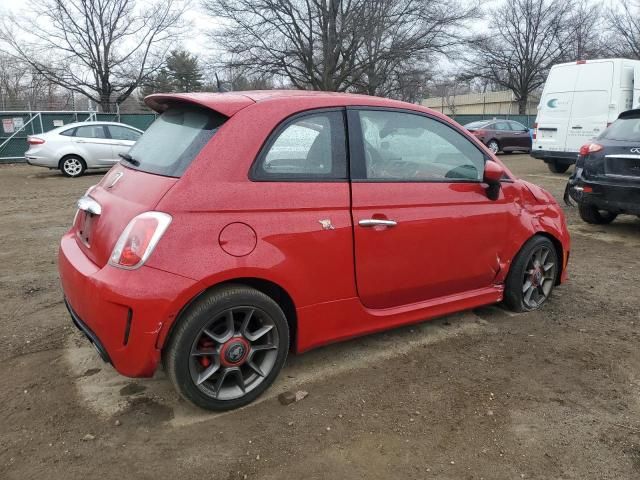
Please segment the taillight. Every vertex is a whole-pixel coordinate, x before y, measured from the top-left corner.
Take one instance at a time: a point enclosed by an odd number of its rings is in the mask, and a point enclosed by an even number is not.
[[[533,128],[532,139],[535,140],[536,140],[538,131],[538,122],[534,123]]]
[[[117,241],[110,258],[109,264],[115,267],[127,269],[136,269],[142,266],[147,260],[171,222],[172,218],[170,215],[160,212],[145,212],[133,218],[129,223]]]
[[[472,135],[477,136],[484,136],[486,133],[486,131],[481,129],[477,130],[474,130],[470,132]]]
[[[37,145],[44,144],[45,142],[45,140],[37,137],[27,137],[27,143],[30,145]]]
[[[595,143],[589,143],[582,146],[579,151],[579,154],[583,156],[600,151],[604,148],[602,145]]]

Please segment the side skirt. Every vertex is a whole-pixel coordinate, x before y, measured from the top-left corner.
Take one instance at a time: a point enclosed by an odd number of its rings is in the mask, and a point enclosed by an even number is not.
[[[386,330],[397,327],[421,322],[457,312],[499,302],[503,299],[503,284],[409,305],[385,309],[366,309],[357,297],[303,307],[297,310],[298,320],[298,331],[296,352],[300,353],[317,347],[363,335]]]

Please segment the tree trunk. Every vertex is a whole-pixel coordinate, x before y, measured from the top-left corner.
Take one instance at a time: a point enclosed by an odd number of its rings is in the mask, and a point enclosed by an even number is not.
[[[521,115],[526,115],[527,113],[528,98],[528,94],[523,94],[518,100],[518,113]]]

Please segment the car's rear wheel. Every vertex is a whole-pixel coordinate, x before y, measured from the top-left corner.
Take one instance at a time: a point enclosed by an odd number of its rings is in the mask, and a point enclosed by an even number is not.
[[[570,165],[563,163],[561,163],[555,160],[550,160],[547,164],[549,170],[553,173],[557,173],[559,174],[564,173],[569,169]]]
[[[581,203],[579,205],[579,213],[582,220],[588,223],[593,224],[608,224],[614,221],[618,214],[608,211],[599,209],[593,205],[589,204]]]
[[[541,307],[550,296],[555,285],[558,272],[558,254],[553,243],[544,236],[536,235],[523,246],[513,262],[505,283],[504,303],[513,311],[519,312],[535,310]]]
[[[499,151],[499,145],[497,141],[495,140],[490,140],[487,144],[487,146],[491,151],[493,154],[497,154]]]
[[[248,404],[266,390],[273,382],[284,364],[289,349],[289,327],[283,311],[273,299],[259,291],[242,285],[231,285],[213,290],[195,302],[178,321],[165,349],[163,359],[167,374],[180,394],[200,407],[211,410],[228,410]]]
[[[84,173],[86,169],[86,165],[84,161],[81,157],[74,155],[69,155],[60,160],[60,169],[65,176],[70,177],[79,177]]]

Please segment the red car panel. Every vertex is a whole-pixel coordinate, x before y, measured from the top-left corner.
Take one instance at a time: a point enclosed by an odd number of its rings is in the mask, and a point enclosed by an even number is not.
[[[59,266],[64,293],[73,311],[103,343],[117,371],[129,376],[148,376],[154,373],[166,338],[183,308],[204,291],[223,282],[260,282],[282,289],[295,307],[295,351],[302,351],[327,343],[502,300],[503,284],[513,258],[528,239],[540,231],[562,247],[562,280],[566,279],[569,239],[561,209],[549,195],[518,180],[479,141],[465,132],[465,137],[506,170],[498,200],[488,200],[483,183],[376,183],[340,181],[314,182],[290,181],[250,181],[248,172],[273,130],[292,115],[316,109],[364,106],[409,110],[440,120],[460,132],[465,130],[444,116],[419,106],[367,96],[278,91],[223,94],[182,94],[152,95],[146,102],[161,112],[167,104],[184,102],[209,108],[229,117],[179,179],[146,173],[119,164],[88,195],[102,206],[102,212],[91,226],[89,246],[82,241],[83,215],[61,242]],[[107,263],[113,247],[129,221],[139,213],[153,210],[170,214],[173,220],[144,266],[137,270],[123,270]],[[358,228],[359,219],[388,218],[398,221],[398,229]]]

